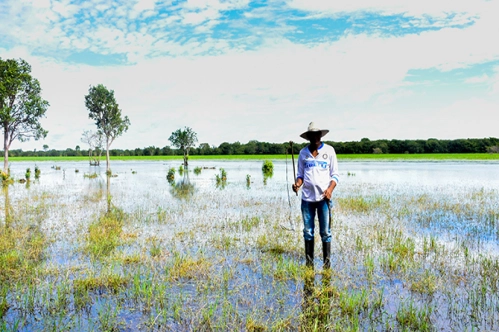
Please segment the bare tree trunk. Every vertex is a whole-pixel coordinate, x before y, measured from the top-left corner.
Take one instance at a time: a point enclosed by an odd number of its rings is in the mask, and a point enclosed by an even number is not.
[[[93,152],[91,148],[89,148],[88,153],[89,160],[89,164],[92,165],[92,158]]]
[[[110,146],[109,139],[110,138],[106,138],[106,172],[109,176],[110,169],[110,165],[109,148]]]
[[[4,172],[7,173],[8,171],[8,157],[9,143],[8,145],[9,138],[9,134],[8,129],[4,127]]]

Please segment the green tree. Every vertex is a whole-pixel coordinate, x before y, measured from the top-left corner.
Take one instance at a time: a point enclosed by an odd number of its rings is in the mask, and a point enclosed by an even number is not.
[[[41,88],[38,80],[31,76],[31,66],[25,61],[21,59],[17,60],[13,59],[2,60],[0,57],[0,121],[4,135],[4,171],[8,172],[8,162],[9,150],[12,142],[17,139],[22,142],[33,138],[37,140],[41,138],[45,138],[48,132],[41,127],[40,120],[44,116],[49,105],[47,101],[41,98]]]
[[[172,144],[174,146],[183,151],[184,166],[188,166],[189,149],[193,147],[198,140],[197,135],[192,129],[188,127],[184,127],[184,129],[179,129],[171,134],[169,140]]]
[[[106,140],[106,172],[110,174],[110,166],[109,149],[114,140],[128,130],[130,122],[127,116],[122,117],[121,110],[114,96],[114,90],[108,90],[104,85],[100,84],[99,85],[90,87],[88,95],[85,96],[85,105],[89,111],[89,118],[95,120],[98,131],[104,135]]]
[[[208,143],[201,143],[199,146],[199,154],[202,155],[209,155],[211,153],[211,149]]]

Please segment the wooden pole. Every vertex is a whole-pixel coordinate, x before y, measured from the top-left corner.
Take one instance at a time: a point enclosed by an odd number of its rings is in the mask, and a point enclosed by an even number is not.
[[[290,141],[291,152],[293,168],[294,179],[294,183],[296,183],[296,174],[294,158],[293,149],[293,143],[294,142]],[[296,192],[296,196],[298,196],[298,192]]]

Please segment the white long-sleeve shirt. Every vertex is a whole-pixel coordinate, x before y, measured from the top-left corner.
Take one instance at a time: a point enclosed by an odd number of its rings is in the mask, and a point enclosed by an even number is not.
[[[303,180],[302,191],[302,199],[306,201],[313,202],[321,201],[323,198],[323,193],[329,186],[332,181],[339,182],[339,175],[337,159],[335,151],[333,147],[322,142],[321,145],[318,149],[318,153],[316,157],[314,157],[307,146],[301,149],[298,160],[298,167],[297,178],[301,178]]]

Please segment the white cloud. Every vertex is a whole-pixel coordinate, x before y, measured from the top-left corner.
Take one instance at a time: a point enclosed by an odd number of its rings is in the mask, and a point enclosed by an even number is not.
[[[196,25],[200,24],[208,20],[213,20],[217,19],[221,16],[220,15],[219,11],[212,9],[207,9],[197,12],[188,12],[183,14],[183,23],[187,24]]]
[[[130,19],[134,19],[141,15],[141,14],[145,16],[149,16],[154,14],[154,10],[156,5],[156,1],[154,0],[137,0],[136,4],[135,4],[131,10],[129,15]]]
[[[437,17],[442,16],[446,16],[451,13],[469,13],[471,16],[485,11],[491,7],[497,8],[498,4],[493,1],[477,0],[479,1],[466,1],[444,0],[437,1],[427,0],[409,0],[405,1],[393,0],[379,0],[375,1],[367,0],[335,1],[311,0],[291,0],[286,3],[291,7],[302,10],[320,12],[328,12],[332,14],[359,12],[367,12],[380,13],[384,15],[389,15],[406,14],[404,15],[419,17],[427,15]]]
[[[366,32],[361,34],[346,33],[337,40],[305,45],[291,42],[283,36],[294,27],[280,24],[278,28],[268,29],[263,26],[238,25],[261,34],[239,41],[200,37],[184,32],[182,24],[192,25],[197,32],[209,32],[222,20],[223,10],[248,7],[248,1],[189,1],[146,23],[142,19],[165,4],[153,1],[110,5],[107,1],[88,1],[76,8],[68,2],[36,2],[21,3],[9,0],[10,17],[0,13],[0,31],[7,31],[19,46],[12,48],[0,44],[2,58],[22,57],[32,64],[34,76],[41,80],[44,97],[52,104],[43,125],[50,131],[46,144],[55,148],[75,147],[84,129],[94,128],[82,101],[89,85],[102,83],[114,90],[119,104],[132,123],[129,132],[117,140],[114,146],[129,148],[168,144],[167,138],[172,131],[187,124],[197,131],[200,141],[218,145],[222,142],[257,140],[276,142],[296,139],[310,121],[322,122],[333,130],[330,139],[395,138],[455,137],[493,135],[491,125],[478,122],[494,109],[499,109],[499,71],[461,80],[470,83],[484,82],[483,95],[472,98],[439,96],[438,105],[406,82],[410,70],[437,69],[443,71],[499,60],[499,44],[493,42],[491,32],[499,30],[494,3],[478,1],[475,7],[466,2],[446,1],[430,4],[426,0],[421,2],[379,1],[374,5],[369,1],[338,2],[294,1],[290,5],[307,11],[342,12],[370,11],[411,16],[419,25],[428,24],[441,28],[418,33],[392,36]],[[96,67],[81,65],[66,65],[57,61],[31,55],[37,48],[60,52],[89,49],[101,54],[125,54],[132,65]],[[76,11],[88,19],[53,21],[53,17],[64,17]],[[264,14],[266,20],[272,20],[273,11],[251,11],[246,16]],[[257,49],[248,52],[246,45],[261,42]],[[452,27],[456,22],[473,24],[463,28]],[[130,16],[138,17],[138,21],[129,21]],[[433,82],[431,88],[442,88]],[[202,56],[208,52],[217,56]],[[471,117],[470,110],[479,117]],[[45,143],[31,143],[36,147]]]
[[[215,9],[219,11],[227,10],[244,8],[248,6],[250,0],[227,0],[223,1],[217,0],[189,0],[184,4],[184,8],[192,10],[195,10],[211,8]]]
[[[475,84],[484,83],[490,80],[489,76],[486,74],[484,74],[480,76],[475,76],[465,79],[465,83]]]
[[[493,94],[495,95],[499,95],[499,66],[498,66],[494,68],[494,74],[491,78],[491,89]]]

